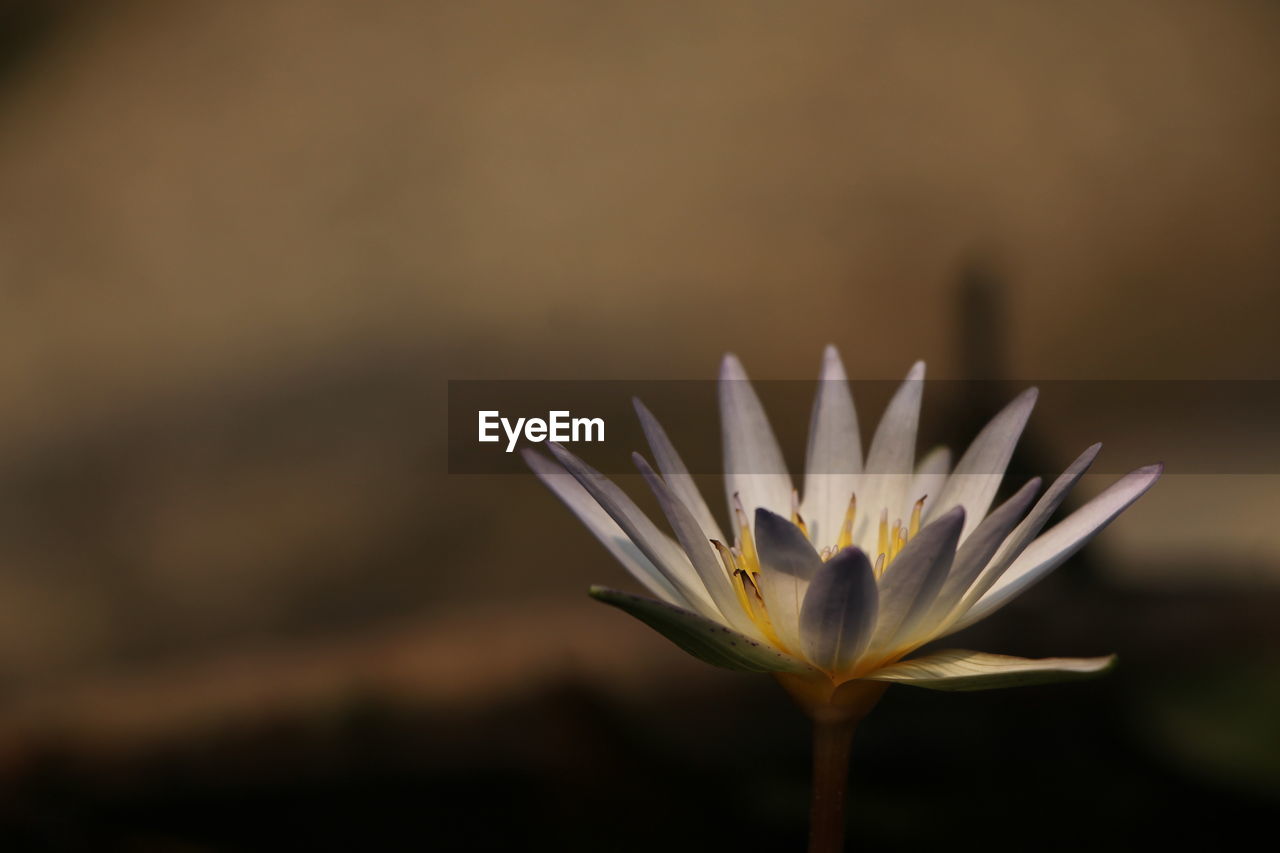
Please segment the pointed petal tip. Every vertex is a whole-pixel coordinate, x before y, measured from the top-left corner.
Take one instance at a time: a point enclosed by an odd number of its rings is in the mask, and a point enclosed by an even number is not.
[[[905,380],[912,381],[917,381],[924,378],[926,369],[926,363],[922,360],[917,360],[912,366],[908,372]]]
[[[829,565],[836,564],[838,561],[842,563],[848,561],[863,561],[870,565],[870,560],[866,553],[859,547],[855,545],[849,545],[832,555],[826,562]]]
[[[733,352],[727,352],[722,359],[720,373],[720,379],[725,380],[741,380],[747,378],[746,372],[739,358]]]
[[[632,451],[631,458],[633,463],[644,477],[656,476],[652,467],[647,461],[643,455],[637,451]]]
[[[764,507],[756,507],[754,514],[755,522],[757,526],[763,524],[768,525],[791,524],[790,520]]]

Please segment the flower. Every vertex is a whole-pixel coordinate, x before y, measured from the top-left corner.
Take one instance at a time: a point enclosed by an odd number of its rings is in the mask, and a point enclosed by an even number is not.
[[[1038,497],[1039,477],[990,510],[1013,450],[1036,401],[1036,389],[1024,391],[989,422],[952,469],[945,447],[914,461],[925,365],[917,362],[890,401],[863,460],[854,404],[840,356],[828,346],[813,411],[802,497],[794,489],[765,412],[736,356],[724,357],[719,384],[728,500],[734,536],[731,546],[660,424],[638,400],[635,404],[658,471],[637,453],[632,456],[658,501],[675,538],[661,531],[620,488],[560,445],[551,445],[555,460],[526,449],[526,462],[654,597],[592,586],[592,596],[628,612],[705,662],[732,669],[774,672],[808,709],[873,703],[889,682],[943,690],[972,690],[1086,677],[1111,667],[1115,657],[1033,659],[949,649],[906,660],[912,651],[988,617],[1071,556],[1154,484],[1163,466],[1150,465],[1129,473],[1041,536],[1041,531],[1097,455],[1101,445],[1090,446]]]

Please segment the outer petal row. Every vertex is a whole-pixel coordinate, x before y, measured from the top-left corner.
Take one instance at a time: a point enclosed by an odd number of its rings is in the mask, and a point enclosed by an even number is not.
[[[644,554],[613,519],[578,481],[561,466],[528,448],[521,452],[526,462],[540,480],[559,497],[609,551],[650,593],[670,604],[686,604],[684,597]]]
[[[741,364],[731,353],[723,360],[718,389],[723,433],[725,478],[730,517],[732,517],[734,496],[738,495],[749,518],[756,508],[763,507],[777,513],[788,513],[792,494],[792,483],[779,446],[760,402]]]
[[[889,402],[872,439],[861,484],[860,505],[867,508],[860,512],[859,530],[855,532],[854,542],[863,542],[868,529],[878,523],[878,514],[881,508],[899,508],[905,505],[909,486],[913,479],[915,448],[924,381],[925,365],[917,361]]]
[[[775,671],[799,673],[813,672],[812,667],[764,642],[746,636],[714,621],[674,605],[599,586],[594,586],[589,590],[592,597],[623,610],[658,631],[685,651],[706,662],[726,669],[767,672]]]
[[[610,516],[687,603],[699,612],[713,618],[719,618],[718,611],[690,562],[688,555],[653,523],[618,486],[559,445],[551,444],[550,448],[557,459]]]
[[[802,501],[799,512],[808,523],[812,540],[821,547],[835,545],[842,520],[851,495],[855,492],[862,467],[862,455],[856,411],[844,368],[834,347],[828,346],[825,351],[819,385],[811,418]]]
[[[930,517],[935,517],[955,506],[964,507],[968,519],[961,538],[966,538],[984,518],[997,491],[1015,447],[1029,417],[1038,395],[1034,387],[1023,392],[994,417],[978,434],[963,455],[943,488],[938,500],[932,506]]]
[[[1105,672],[1114,666],[1117,657],[1029,659],[963,650],[947,650],[885,667],[868,676],[869,680],[893,682],[939,690],[970,691],[1083,679]]]
[[[1156,482],[1163,470],[1163,465],[1157,464],[1141,468],[1128,474],[1031,544],[957,624],[955,630],[988,616],[1043,577],[1075,553],[1124,510],[1145,493]]]

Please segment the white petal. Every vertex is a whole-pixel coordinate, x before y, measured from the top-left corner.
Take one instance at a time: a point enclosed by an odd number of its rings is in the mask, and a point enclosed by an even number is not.
[[[860,531],[854,538],[861,542],[869,529],[878,524],[881,509],[903,507],[913,474],[915,446],[923,388],[925,367],[923,362],[916,362],[890,401],[878,425],[869,449],[859,496]]]
[[[1106,671],[1114,665],[1116,657],[1028,659],[963,650],[945,650],[926,656],[889,665],[866,677],[870,680],[893,682],[939,690],[970,691],[1083,679]]]
[[[965,615],[956,628],[973,623],[989,615],[1035,583],[1075,553],[1154,484],[1164,468],[1158,464],[1145,467],[1130,473],[1029,545],[995,584]]]
[[[807,587],[823,561],[799,528],[787,519],[760,507],[755,514],[755,546],[760,565],[760,573],[757,579],[771,621],[778,636],[789,649],[800,649],[799,614]]]
[[[724,621],[743,633],[760,638],[758,629],[742,609],[732,588],[726,571],[709,543],[708,536],[688,509],[639,454],[633,454],[633,459],[653,491],[677,538]]]
[[[982,429],[961,458],[932,509],[931,518],[957,505],[965,508],[967,519],[962,539],[968,536],[984,517],[998,489],[1006,468],[1035,403],[1038,392],[1034,387],[1019,395],[999,413]]]
[[[719,396],[724,444],[725,477],[730,516],[733,517],[733,500],[735,493],[739,496],[750,522],[755,509],[761,507],[780,513],[788,513],[791,505],[792,484],[779,446],[759,400],[738,359],[730,353],[723,361],[719,384]]]
[[[885,570],[879,581],[879,608],[876,628],[870,644],[871,654],[890,652],[910,644],[928,614],[952,564],[959,535],[965,520],[964,508],[957,507],[921,529],[907,544],[898,556]]]
[[[948,476],[951,464],[951,451],[946,446],[938,446],[929,451],[917,466],[906,496],[906,504],[898,509],[903,518],[908,518],[915,502],[924,497],[925,502],[922,508],[922,518],[928,518],[932,507],[937,501]]]
[[[692,513],[708,536],[723,542],[727,541],[688,470],[659,422],[637,398],[633,403],[654,458],[658,470],[666,483],[680,500]]]
[[[834,347],[829,345],[825,350],[819,385],[811,419],[803,497],[800,512],[808,525],[811,540],[820,546],[834,545],[847,507],[862,468],[862,454],[855,408],[844,368]]]
[[[967,539],[958,548],[955,560],[929,615],[928,621],[940,627],[992,558],[1013,529],[1023,518],[1040,485],[1040,478],[1033,478],[1018,492],[984,519]]]
[[[623,610],[653,628],[687,652],[710,664],[734,670],[764,672],[783,671],[799,673],[813,672],[808,664],[762,641],[745,636],[723,625],[680,607],[595,585],[590,591],[592,597]]]
[[[711,618],[719,618],[718,610],[708,595],[685,552],[652,522],[623,491],[597,471],[558,444],[552,443],[549,447],[559,462],[573,475],[680,594],[699,612]]]
[[[651,593],[666,602],[684,607],[690,606],[687,601],[632,541],[592,496],[561,466],[528,448],[521,451],[526,462],[540,480],[558,496],[635,579]]]
[[[800,637],[803,650],[810,662],[828,672],[839,673],[847,671],[867,647],[875,625],[878,595],[876,582],[869,559],[861,550],[851,547],[842,550],[817,569],[805,595],[800,612]]]
[[[1074,486],[1089,468],[1102,446],[1096,443],[1084,451],[1054,482],[1022,522],[1007,538],[995,555],[955,606],[942,628],[947,633],[952,633],[972,622],[961,620],[978,600],[988,591],[1040,532]]]

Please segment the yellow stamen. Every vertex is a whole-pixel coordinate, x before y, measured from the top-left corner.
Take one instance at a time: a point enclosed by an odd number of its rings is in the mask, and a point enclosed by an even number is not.
[[[808,533],[807,528],[799,511],[799,498],[798,491],[793,488],[791,495],[791,520],[802,532],[808,539]]]
[[[779,648],[788,649],[781,642],[774,629],[756,579],[747,572],[739,570],[736,575],[738,582],[737,586],[741,588],[743,596],[749,603],[746,611],[748,615],[759,628],[769,642]]]
[[[754,574],[759,571],[759,564],[751,531],[739,496],[736,492],[733,499],[735,517],[739,525],[738,547],[740,567]]]
[[[842,550],[852,544],[852,535],[853,525],[856,518],[856,495],[851,494],[850,500],[841,526],[836,547],[837,551]]]
[[[879,579],[883,574],[886,560],[883,552],[877,558],[873,568],[873,574]]]
[[[715,549],[728,576],[731,585],[734,589],[741,607],[746,614],[754,620],[751,605],[738,578],[738,574],[746,574],[738,568],[732,551],[719,541],[711,538],[710,542]]]
[[[915,502],[911,515],[908,532],[908,537],[914,537],[919,530],[922,511],[927,495],[925,495]]]
[[[886,555],[889,549],[887,508],[881,511],[879,524],[877,554]]]
[[[728,577],[731,581],[737,569],[736,562],[730,549],[718,540],[713,538],[709,540],[710,543],[716,551],[719,557]]]

